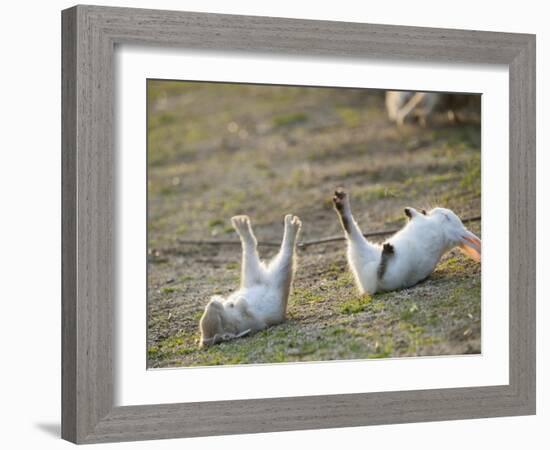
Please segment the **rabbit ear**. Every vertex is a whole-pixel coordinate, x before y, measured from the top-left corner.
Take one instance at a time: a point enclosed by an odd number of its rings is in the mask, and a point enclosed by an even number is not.
[[[225,342],[243,337],[247,335],[251,332],[251,328],[246,330],[239,333],[233,333],[215,334],[214,337],[207,339],[203,339],[200,344],[200,348],[206,347],[210,345],[214,345],[221,342]]]
[[[226,341],[236,339],[245,336],[251,332],[251,328],[246,330],[239,333],[233,334],[235,333],[228,333],[223,336],[223,340]]]
[[[463,252],[471,258],[478,262],[481,260],[481,240],[473,233],[466,229],[461,233],[460,243],[460,247]]]
[[[248,329],[236,335],[236,338],[238,338],[248,335],[252,330],[250,329]]]
[[[410,219],[412,219],[420,214],[417,210],[411,207],[408,207],[404,208],[405,215]]]

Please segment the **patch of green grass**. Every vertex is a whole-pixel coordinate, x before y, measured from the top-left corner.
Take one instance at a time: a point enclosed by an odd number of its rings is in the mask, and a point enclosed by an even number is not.
[[[296,188],[305,188],[311,185],[317,181],[309,166],[304,167],[294,168],[291,173],[286,184],[291,187]]]
[[[473,284],[467,287],[463,285],[461,285],[453,289],[449,294],[447,299],[447,303],[451,305],[460,303],[465,304],[467,303],[480,304],[481,292],[481,284],[480,280],[475,280]]]
[[[176,233],[179,234],[183,234],[187,232],[189,227],[185,224],[180,224],[176,229]]]
[[[481,159],[480,155],[476,154],[467,165],[464,176],[460,182],[460,185],[462,188],[470,190],[477,195],[481,195]]]
[[[402,311],[400,316],[401,320],[408,321],[412,320],[418,310],[419,309],[417,304],[416,303],[412,303],[412,305],[408,308],[403,311]]]
[[[148,166],[152,167],[169,166],[178,160],[191,160],[196,157],[200,148],[196,145],[209,137],[209,129],[205,123],[187,118],[165,113],[149,113],[149,118],[147,138],[147,152]]]
[[[386,339],[381,343],[375,341],[374,348],[374,352],[369,354],[367,358],[377,359],[391,357],[394,351],[393,339]]]
[[[354,197],[356,197],[361,200],[367,202],[378,200],[390,197],[397,198],[403,194],[398,186],[394,184],[392,185],[388,184],[384,185],[376,184],[367,187],[354,193]]]
[[[292,295],[293,299],[298,303],[316,303],[321,302],[325,300],[325,296],[321,293],[315,292],[310,289],[299,288],[295,288]]]
[[[439,263],[437,269],[438,271],[451,272],[459,273],[459,272],[463,271],[464,267],[464,263],[462,259],[456,256],[453,256]]]
[[[297,112],[295,113],[282,114],[274,117],[272,121],[275,126],[286,126],[295,125],[308,121],[308,115],[302,112]]]
[[[160,289],[160,290],[162,294],[171,294],[176,292],[179,290],[175,287],[164,287]]]
[[[273,165],[267,160],[258,160],[253,163],[254,168],[258,170],[261,174],[261,175],[266,176],[272,178],[276,178],[277,174],[273,169]]]
[[[275,362],[283,362],[287,360],[287,343],[292,334],[286,329],[281,329],[277,327],[269,329],[270,333],[265,330],[255,334],[254,336],[226,342],[200,350],[196,350],[197,365],[243,364],[253,361],[258,354],[265,353],[269,354],[269,360]]]
[[[157,231],[163,231],[165,227],[169,226],[169,222],[168,218],[164,217],[162,218],[149,218],[147,225],[148,234],[149,233]]]
[[[369,308],[371,311],[375,312],[379,312],[384,310],[385,308],[385,303],[382,301],[376,301],[376,300],[372,302]]]
[[[231,215],[238,213],[247,197],[246,191],[239,190],[225,193],[222,199],[221,207],[224,213]]]
[[[437,325],[440,322],[441,318],[437,312],[435,311],[430,313],[429,313],[426,319],[427,326],[428,325],[429,325],[433,327]]]
[[[335,327],[337,328],[333,328],[330,332],[333,336],[337,336],[345,334],[348,332],[345,328],[343,328]]]
[[[269,161],[267,160],[261,159],[263,160],[255,160],[253,164],[256,169],[261,170],[266,170],[270,169],[271,165]]]
[[[361,122],[361,116],[360,112],[356,109],[351,108],[347,107],[337,107],[336,111],[347,127],[354,127],[358,126]]]
[[[160,195],[165,196],[171,196],[177,193],[177,189],[175,189],[175,187],[171,185],[165,185],[160,188],[158,192],[159,192]]]
[[[186,350],[180,347],[185,341],[176,340],[172,343],[167,343],[163,349],[164,353],[160,353],[154,349],[150,354],[157,362],[161,356],[165,358],[176,358],[178,353],[186,352],[190,357],[191,362],[185,365],[209,365],[246,364],[260,360],[271,363],[282,362],[324,360],[345,357],[350,354],[356,354],[362,357],[379,357],[383,357],[383,351],[390,351],[388,346],[373,351],[366,335],[353,335],[353,329],[343,326],[331,326],[312,334],[294,324],[287,323],[281,326],[273,327],[246,338],[226,342],[201,350],[195,345]],[[170,349],[175,349],[171,356]],[[338,353],[334,353],[335,349],[339,349]]]
[[[405,334],[406,338],[408,341],[408,352],[412,354],[417,354],[420,348],[423,344],[423,340],[424,328],[407,322],[403,322],[399,324],[401,329]]]
[[[395,228],[397,229],[405,225],[407,221],[407,217],[406,216],[403,212],[399,212],[399,213],[393,215],[387,218],[384,223],[389,228]]]
[[[202,316],[204,312],[203,310],[196,310],[192,315],[193,321],[198,323]]]
[[[225,222],[224,221],[224,220],[216,218],[217,219],[210,219],[208,222],[208,226],[210,229],[215,228],[221,226],[223,226]]]
[[[452,181],[457,178],[457,174],[452,171],[444,173],[436,173],[431,175],[423,174],[418,176],[410,177],[404,180],[403,183],[407,188],[415,187],[419,189],[422,188],[430,188],[442,183],[447,183]]]
[[[338,277],[343,274],[346,273],[346,266],[345,264],[333,262],[324,270],[323,275],[326,277]]]
[[[462,286],[458,286],[450,291],[447,297],[446,302],[447,306],[451,306],[458,305],[464,298],[464,297],[467,293],[466,294],[466,289]]]
[[[150,346],[147,351],[148,353],[149,358],[153,358],[156,357],[159,351],[159,350],[158,346],[154,345],[152,346]]]
[[[158,120],[159,124],[165,126],[165,125],[169,125],[175,122],[176,120],[174,115],[170,113],[164,112],[158,116]]]
[[[326,284],[329,291],[347,288],[354,288],[354,283],[353,276],[348,272],[343,273],[339,272],[336,279],[327,282]]]
[[[173,358],[177,356],[186,355],[191,353],[197,351],[198,347],[196,344],[197,337],[184,332],[179,332],[160,341],[156,344],[148,347],[147,352],[150,359],[154,361],[160,361]]]
[[[340,306],[340,311],[345,314],[353,314],[364,311],[367,307],[372,301],[372,297],[366,294],[365,295],[358,297],[352,299],[344,302]]]
[[[194,83],[178,81],[158,80],[147,80],[147,94],[148,102],[152,103],[172,97],[184,94],[191,91],[199,89],[201,85],[198,83]]]
[[[208,137],[208,131],[204,128],[195,124],[190,127],[186,130],[184,140],[185,144],[190,144],[202,141],[203,140]]]

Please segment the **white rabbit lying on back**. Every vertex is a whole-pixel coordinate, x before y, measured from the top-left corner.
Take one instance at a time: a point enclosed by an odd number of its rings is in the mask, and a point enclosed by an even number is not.
[[[477,236],[465,228],[460,219],[450,209],[436,208],[428,212],[419,212],[412,208],[405,208],[405,213],[410,219],[406,226],[390,238],[382,245],[371,243],[363,236],[351,213],[348,195],[341,189],[337,189],[333,198],[333,203],[342,223],[348,244],[347,259],[360,293],[372,293],[409,287],[428,277],[432,272],[442,256],[448,251],[458,246],[469,256],[479,262],[481,258],[481,241]]]
[[[257,249],[257,242],[250,225],[250,219],[246,216],[236,216],[231,219],[234,227],[240,236],[242,247],[242,263],[241,288],[225,299],[219,296],[213,296],[207,305],[199,324],[201,333],[200,346],[206,346],[247,335],[284,321],[286,317],[286,309],[294,270],[295,248],[296,239],[302,224],[297,216],[286,215],[284,221],[284,234],[280,250],[276,256],[267,264],[260,261]]]

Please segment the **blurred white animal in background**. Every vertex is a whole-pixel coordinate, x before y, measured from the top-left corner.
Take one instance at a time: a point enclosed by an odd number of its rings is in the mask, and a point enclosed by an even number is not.
[[[333,199],[333,203],[342,225],[348,246],[347,253],[348,262],[358,288],[361,293],[373,294],[380,291],[386,291],[410,287],[428,277],[432,272],[443,255],[453,248],[458,247],[471,258],[477,261],[481,260],[481,240],[465,227],[458,216],[448,209],[442,208],[435,208],[428,212],[423,210],[420,212],[411,207],[404,208],[409,220],[408,224],[381,245],[369,242],[363,235],[352,215],[348,195],[343,189],[336,189]]]
[[[295,244],[302,224],[297,216],[287,215],[284,219],[284,234],[279,253],[267,264],[260,260],[257,250],[257,240],[253,233],[248,216],[236,216],[231,219],[233,225],[240,237],[242,246],[241,288],[226,298],[219,296],[213,296],[207,305],[199,324],[201,333],[200,348],[244,336],[283,322],[286,317],[286,309],[295,267]]]
[[[435,93],[419,92],[397,91],[386,91],[386,108],[389,119],[393,122],[400,126],[410,119],[416,119],[421,126],[425,126],[435,108],[441,100],[441,95]]]
[[[425,127],[434,117],[438,113],[446,114],[446,118],[448,122],[453,123],[472,120],[479,121],[481,116],[481,96],[477,94],[441,93],[418,92],[404,91],[386,91],[386,95],[385,99],[387,115],[390,120],[400,126],[407,122],[417,122],[420,126]]]

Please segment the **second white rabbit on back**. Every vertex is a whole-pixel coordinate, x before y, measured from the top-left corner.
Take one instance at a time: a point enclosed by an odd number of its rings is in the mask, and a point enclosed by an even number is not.
[[[295,243],[302,224],[297,216],[287,215],[284,220],[284,234],[279,253],[267,264],[260,260],[257,250],[257,242],[247,216],[236,216],[231,219],[233,225],[240,237],[242,246],[242,262],[241,285],[238,290],[226,298],[219,296],[213,296],[206,307],[199,324],[201,333],[200,347],[207,346],[246,335],[283,322],[286,317],[286,311],[295,265]]]
[[[372,294],[376,292],[399,289],[409,287],[427,278],[432,272],[443,255],[454,247],[458,247],[477,262],[481,260],[481,240],[464,226],[458,216],[448,209],[442,208],[435,208],[428,212],[424,211],[420,212],[410,207],[405,208],[405,213],[410,219],[407,225],[381,245],[369,242],[363,235],[352,215],[348,194],[339,188],[334,194],[333,203],[338,214],[346,237],[348,247],[347,254],[348,262],[360,292]]]

